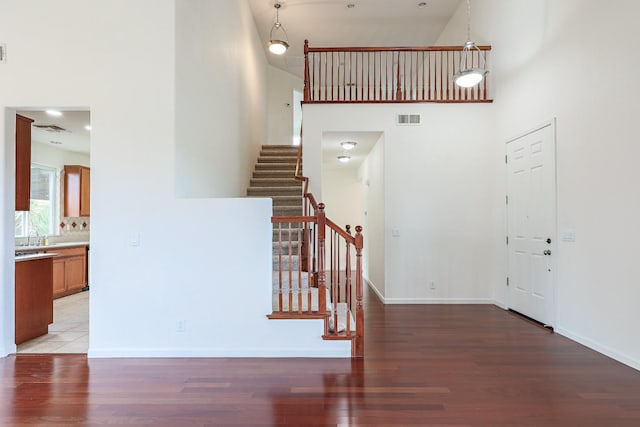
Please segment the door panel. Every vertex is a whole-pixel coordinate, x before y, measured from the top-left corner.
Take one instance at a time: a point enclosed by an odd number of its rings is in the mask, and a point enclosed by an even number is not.
[[[507,212],[509,243],[508,250],[508,270],[509,278],[508,307],[548,325],[554,325],[554,275],[552,261],[555,250],[556,195],[554,126],[550,124],[507,143],[507,183],[508,199]]]

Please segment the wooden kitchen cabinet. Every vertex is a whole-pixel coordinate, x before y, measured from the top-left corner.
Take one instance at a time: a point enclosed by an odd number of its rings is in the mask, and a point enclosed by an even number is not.
[[[48,333],[48,325],[53,322],[52,275],[52,258],[42,258],[32,260],[15,262],[15,343],[18,344]]]
[[[49,249],[45,252],[58,254],[53,261],[53,282],[52,286],[53,292],[53,298],[57,298],[80,292],[87,284],[87,246],[64,248],[55,248]]]
[[[20,115],[16,114],[16,166],[15,199],[15,211],[30,211],[30,206],[31,160],[31,126],[34,120]]]
[[[85,217],[90,216],[90,168],[84,166],[74,165],[64,165],[64,211],[63,215],[66,217]]]

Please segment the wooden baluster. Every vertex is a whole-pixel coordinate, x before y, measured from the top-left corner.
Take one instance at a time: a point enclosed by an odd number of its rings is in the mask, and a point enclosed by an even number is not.
[[[333,308],[333,332],[336,336],[338,333],[338,303],[340,300],[340,249],[339,238],[338,233],[332,230],[332,245],[335,244],[336,248],[336,263],[335,268],[334,275],[336,279],[331,283],[331,305]]]
[[[312,98],[315,102],[316,98],[316,81],[315,77],[316,73],[316,53],[312,53],[311,58],[312,56],[311,69],[311,88]]]
[[[301,259],[302,232],[302,228],[298,228],[297,237],[298,246],[297,250],[298,260],[298,313],[301,314],[302,312],[302,270]],[[290,248],[290,252],[293,252],[292,248]]]
[[[363,101],[364,99],[365,78],[364,65],[365,56],[364,52],[360,52],[362,53],[359,53],[360,63],[360,83],[359,81],[360,94],[359,101]]]
[[[278,271],[279,275],[278,296],[278,311],[283,312],[283,286],[282,263],[282,223],[278,223]]]
[[[483,82],[483,94],[482,98],[483,100],[487,100],[488,99],[487,88],[487,77],[486,74]],[[484,51],[484,62],[486,68],[487,60],[487,55],[488,51]]]
[[[335,79],[335,58],[336,54],[333,52],[331,52],[331,100],[333,101],[334,99],[333,92],[335,89],[336,82]]]
[[[370,89],[371,69],[371,53],[367,51],[367,92],[366,90],[367,96],[367,100],[370,100],[371,96],[370,95]]]
[[[443,53],[443,59],[444,63],[443,68],[443,80],[444,84],[443,93],[443,101],[447,101],[449,98],[448,74],[448,52],[446,51],[444,52]]]
[[[316,215],[317,226],[318,266],[318,301],[319,313],[323,314],[327,314],[326,299],[326,286],[325,263],[325,242],[326,222],[325,207],[324,203],[319,203]],[[324,331],[324,335],[328,335],[328,323],[325,319]]]
[[[426,71],[425,66],[426,68],[425,57],[425,51],[422,51],[421,53],[422,61],[421,59],[422,69],[422,91],[421,100],[424,101],[425,99],[425,91],[426,83],[425,79],[426,75]]]
[[[400,84],[401,86],[400,73],[400,52],[398,52],[397,59],[398,57],[397,64],[397,68],[396,87],[395,101],[400,101],[401,99],[401,89]]]
[[[351,317],[350,313],[353,311],[351,290],[352,286],[351,279],[351,254],[350,250],[351,246],[350,242],[345,239],[346,248],[345,269],[345,298],[347,305],[348,309],[347,324],[347,333],[350,333],[351,329]],[[349,235],[351,235],[351,225],[346,225],[346,230]]]
[[[310,91],[309,70],[309,62],[308,51],[309,47],[308,44],[308,40],[305,40],[304,43],[304,101],[310,101]]]
[[[328,100],[328,52],[324,54],[325,76],[324,85],[325,90],[324,93],[324,101]]]
[[[343,74],[343,95],[342,100],[345,101],[346,99],[346,82],[347,84],[346,77],[347,67],[346,56],[346,52],[343,52],[343,67],[344,65]]]
[[[411,100],[415,99],[414,96],[414,88],[415,84],[414,79],[414,56],[415,56],[413,52],[409,52],[410,60],[410,71],[409,84],[410,86],[407,99]],[[416,67],[417,65],[417,60],[416,62]]]
[[[357,225],[355,239],[356,259],[356,339],[352,346],[352,357],[364,358],[364,312],[363,305],[362,260],[361,261],[363,244],[362,227]]]
[[[432,87],[431,80],[432,73],[431,72],[431,56],[432,56],[431,52],[427,52],[427,69],[428,67],[427,76],[428,80],[427,93],[427,100],[431,100],[431,91]]]
[[[293,305],[293,293],[292,278],[293,260],[291,248],[292,223],[289,221],[288,236],[289,236],[288,241],[289,252],[288,273],[288,301],[289,307],[288,311],[292,313]]]

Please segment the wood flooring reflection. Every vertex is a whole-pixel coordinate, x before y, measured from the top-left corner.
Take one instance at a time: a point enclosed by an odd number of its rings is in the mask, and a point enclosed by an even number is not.
[[[0,426],[82,425],[225,426],[576,426],[640,426],[640,373],[560,336],[547,331],[493,306],[382,306],[370,292],[367,301],[366,356],[364,360],[322,359],[89,359],[82,355],[21,355],[0,359]]]

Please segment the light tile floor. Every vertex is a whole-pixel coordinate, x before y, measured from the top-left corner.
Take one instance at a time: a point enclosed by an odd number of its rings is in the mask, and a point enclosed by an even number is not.
[[[87,291],[54,300],[54,323],[49,326],[49,333],[19,345],[17,351],[19,353],[87,353],[89,344],[89,292]]]

